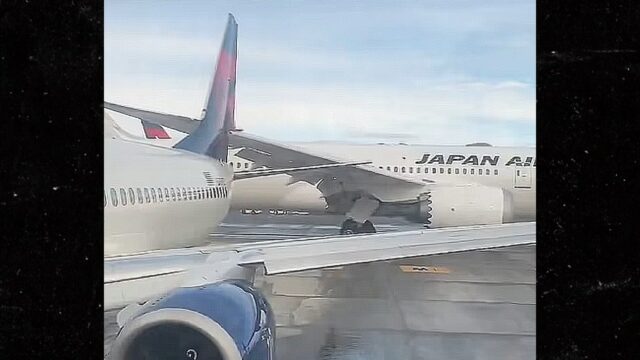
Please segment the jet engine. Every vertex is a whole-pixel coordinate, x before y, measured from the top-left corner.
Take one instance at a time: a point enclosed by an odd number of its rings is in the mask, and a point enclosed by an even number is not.
[[[262,360],[270,360],[274,358],[275,330],[275,320],[270,306],[262,295],[247,282],[239,280],[230,280],[196,287],[178,288],[159,298],[148,301],[132,315],[120,330],[110,351],[109,358],[114,360],[183,359],[239,360],[243,359]]]
[[[418,204],[418,220],[431,228],[473,225],[500,224],[513,221],[513,213],[512,198],[510,193],[500,188],[474,185],[464,185],[462,186],[453,186],[437,187],[421,195]]]
[[[510,193],[500,188],[477,185],[447,185],[445,186],[435,186],[420,195],[416,201],[397,203],[382,203],[374,215],[389,216],[403,216],[410,220],[422,223],[431,228],[473,225],[499,224],[513,221],[513,201]]]

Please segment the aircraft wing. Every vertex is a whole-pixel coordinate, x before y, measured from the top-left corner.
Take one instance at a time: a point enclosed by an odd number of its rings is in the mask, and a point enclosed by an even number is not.
[[[118,112],[122,114],[141,119],[156,124],[189,134],[195,130],[200,125],[200,120],[194,119],[187,117],[161,113],[139,109],[107,102],[104,102],[104,108],[110,110]]]
[[[259,170],[254,170],[234,172],[234,180],[246,179],[251,178],[268,176],[282,174],[288,174],[298,172],[306,172],[318,170],[323,169],[343,167],[350,166],[361,165],[371,163],[369,162],[349,162],[345,163],[337,163],[321,165],[303,166],[292,168],[269,169]]]
[[[364,191],[383,201],[392,201],[415,200],[417,195],[424,186],[434,182],[427,180],[420,180],[401,177],[370,165],[358,165],[347,167],[318,169],[317,171],[310,171],[302,173],[290,173],[293,182],[298,181],[305,181],[313,185],[318,184],[318,189],[326,196],[343,191]],[[235,133],[230,136],[230,144],[234,147],[243,148],[236,155],[254,162],[258,166],[266,166],[270,168],[284,168],[304,166],[308,164],[339,164],[341,160],[320,154],[315,154],[288,144],[283,144],[244,133]]]
[[[104,267],[105,309],[113,309],[144,300],[175,288],[201,285],[246,276],[247,271],[254,271],[255,267],[263,266],[268,275],[379,261],[518,245],[535,244],[536,229],[535,222],[472,226],[348,236],[339,236],[278,240],[230,245],[156,251],[144,254],[111,258],[106,258]]]
[[[268,275],[362,263],[474,250],[535,243],[535,222],[494,225],[474,226],[375,234],[299,240],[294,240],[285,242],[279,241],[270,244],[250,245],[240,247],[238,251],[254,251],[251,255],[241,260],[240,265],[263,265]]]
[[[427,179],[419,180],[405,178],[369,165],[341,166],[344,161],[320,154],[314,154],[302,149],[244,133],[233,132],[229,137],[230,145],[235,148],[243,148],[236,155],[254,162],[258,166],[266,166],[272,169],[278,169],[279,173],[286,173],[292,176],[292,182],[299,181],[305,181],[313,185],[318,184],[318,188],[326,197],[342,191],[365,191],[381,201],[410,201],[415,200],[417,195],[424,186],[434,182]],[[105,108],[189,134],[198,126],[199,120],[186,117],[153,112],[105,102]],[[325,165],[316,169],[306,169],[295,173],[293,169],[309,168],[309,164]],[[288,172],[283,169],[292,169]],[[328,166],[332,164],[338,166]]]

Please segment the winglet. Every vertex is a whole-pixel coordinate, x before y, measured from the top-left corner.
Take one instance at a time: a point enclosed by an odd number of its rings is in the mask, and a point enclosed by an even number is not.
[[[173,147],[209,156],[227,162],[229,140],[228,136],[230,131],[236,130],[234,117],[235,109],[235,97],[237,50],[237,24],[233,15],[229,14],[228,20],[221,48],[203,111],[201,122],[197,129],[178,143]]]
[[[145,134],[146,139],[171,139],[171,137],[161,125],[155,124],[145,120],[141,119],[141,123]]]

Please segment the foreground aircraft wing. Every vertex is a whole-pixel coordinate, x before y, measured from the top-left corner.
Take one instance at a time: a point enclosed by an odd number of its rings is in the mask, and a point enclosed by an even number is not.
[[[340,236],[279,240],[229,245],[156,251],[144,254],[111,258],[105,258],[104,269],[105,309],[114,309],[158,295],[178,287],[189,287],[207,284],[227,279],[242,278],[257,267],[264,266],[265,274],[269,275],[354,264],[491,248],[529,244],[535,244],[536,229],[535,222],[472,226],[348,236]]]
[[[269,244],[251,245],[240,247],[238,251],[254,251],[241,261],[239,265],[263,265],[267,275],[277,274],[353,264],[388,260],[474,250],[535,243],[535,223],[514,223],[509,224],[461,227],[376,234],[347,237],[336,237],[301,240],[279,241]]]

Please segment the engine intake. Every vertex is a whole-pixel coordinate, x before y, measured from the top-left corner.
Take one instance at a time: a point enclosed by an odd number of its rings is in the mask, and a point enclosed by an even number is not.
[[[249,284],[243,281],[234,280],[202,286],[187,288],[179,288],[157,299],[149,301],[123,326],[115,340],[109,355],[110,359],[138,360],[155,359],[184,359],[188,360],[205,359],[219,360],[264,359],[272,359],[274,355],[275,323],[272,311],[265,298]]]

